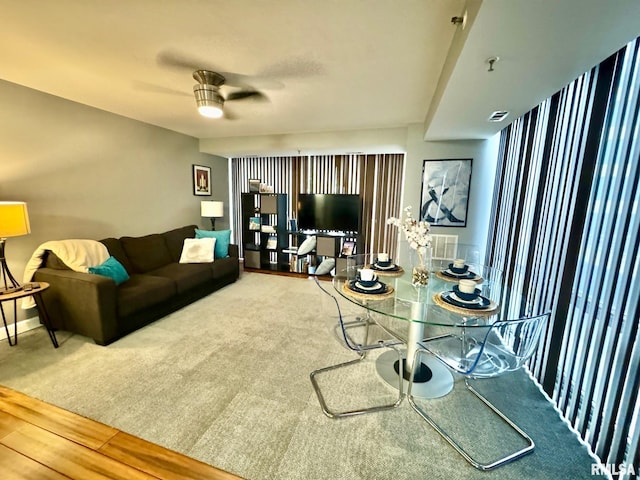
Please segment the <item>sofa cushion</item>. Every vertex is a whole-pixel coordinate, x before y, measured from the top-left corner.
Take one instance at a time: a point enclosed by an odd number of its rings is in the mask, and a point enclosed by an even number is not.
[[[177,293],[176,284],[171,279],[158,276],[133,274],[128,281],[124,283],[117,288],[117,305],[119,317],[125,317],[142,310],[170,299]]]
[[[129,279],[129,275],[121,263],[111,255],[107,260],[100,265],[88,268],[89,273],[101,275],[111,278],[118,286]]]
[[[70,268],[53,252],[47,249],[45,257],[43,261],[43,266],[54,269],[61,270],[70,270]]]
[[[213,275],[209,264],[196,264],[198,263],[188,264],[172,263],[165,266],[147,273],[147,275],[167,278],[172,280],[176,285],[178,293],[182,293],[193,288],[200,286],[208,281],[212,281]]]
[[[104,244],[109,252],[109,254],[118,260],[125,268],[129,274],[134,273],[134,269],[125,252],[119,239],[113,238],[107,238],[99,241]]]
[[[164,238],[173,262],[178,262],[180,258],[183,247],[184,240],[187,238],[195,238],[195,231],[197,227],[193,224],[188,226],[182,227],[161,234]]]
[[[152,234],[141,237],[122,237],[120,240],[123,248],[133,267],[134,272],[139,273],[144,273],[155,270],[172,262],[171,256],[163,235],[159,234]]]
[[[213,274],[213,279],[216,280],[231,276],[234,278],[238,278],[239,272],[239,263],[237,257],[225,257],[227,258],[216,259],[214,263],[208,264]]]

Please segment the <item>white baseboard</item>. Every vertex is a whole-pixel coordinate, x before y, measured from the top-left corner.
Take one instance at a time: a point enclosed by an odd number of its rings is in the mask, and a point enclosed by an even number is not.
[[[40,320],[38,316],[36,316],[17,322],[17,330],[18,334],[20,334],[39,327],[41,326]],[[8,325],[9,333],[13,336],[15,327],[12,324]],[[0,339],[5,340],[4,333],[0,335]],[[0,330],[2,327],[0,324]]]

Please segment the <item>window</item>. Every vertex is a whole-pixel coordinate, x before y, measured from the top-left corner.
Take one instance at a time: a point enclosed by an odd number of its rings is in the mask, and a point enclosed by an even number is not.
[[[567,419],[605,463],[632,465],[637,468],[640,463],[640,289],[638,285],[640,278],[640,192],[640,43],[637,39],[502,131],[491,231],[487,256],[491,263],[503,269],[512,289],[524,294],[538,312],[524,312],[522,306],[505,297],[503,304],[515,315],[552,311],[552,320],[537,356],[531,360],[529,368]]]
[[[325,155],[286,157],[258,157],[236,158],[231,159],[232,196],[235,205],[239,205],[241,193],[249,191],[249,179],[261,179],[262,183],[274,186],[274,192],[288,194],[288,216],[293,219],[298,195],[302,193],[359,194],[363,201],[363,231],[359,233],[363,236],[364,253],[384,251],[393,256],[397,247],[397,230],[386,225],[386,219],[391,216],[398,216],[400,212],[400,197],[402,189],[402,178],[404,166],[404,154],[372,154],[370,155]],[[237,211],[233,218],[234,231],[241,235],[242,229]],[[242,246],[242,238],[237,238],[236,242]]]

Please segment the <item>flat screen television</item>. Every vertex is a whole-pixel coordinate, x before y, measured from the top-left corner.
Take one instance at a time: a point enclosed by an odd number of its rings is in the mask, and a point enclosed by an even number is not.
[[[359,195],[351,194],[301,194],[298,196],[297,211],[298,228],[305,230],[327,230],[334,231],[355,232],[359,230],[359,221],[361,209],[361,203]]]

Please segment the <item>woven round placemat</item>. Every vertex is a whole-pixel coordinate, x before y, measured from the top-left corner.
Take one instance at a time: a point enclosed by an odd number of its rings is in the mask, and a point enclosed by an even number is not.
[[[440,279],[450,282],[454,282],[456,283],[461,279],[457,278],[454,278],[446,275],[441,271],[437,271],[436,276]],[[476,278],[470,278],[470,280],[472,280],[478,284],[483,282],[483,278],[476,274]]]
[[[404,271],[402,267],[398,265],[398,270],[385,270],[377,268],[371,265],[365,265],[364,269],[365,268],[369,268],[373,270],[377,275],[381,276],[394,277],[398,277],[403,275]]]
[[[349,282],[344,283],[342,289],[344,293],[360,300],[380,300],[392,297],[394,296],[394,289],[391,285],[386,285],[387,291],[383,293],[373,293],[367,294],[359,292],[352,290],[349,286]]]
[[[433,299],[436,304],[449,311],[463,315],[474,316],[478,317],[481,316],[490,316],[495,314],[500,311],[500,307],[494,302],[490,300],[489,306],[485,309],[470,309],[449,304],[442,298],[441,293],[437,293],[433,295]]]

